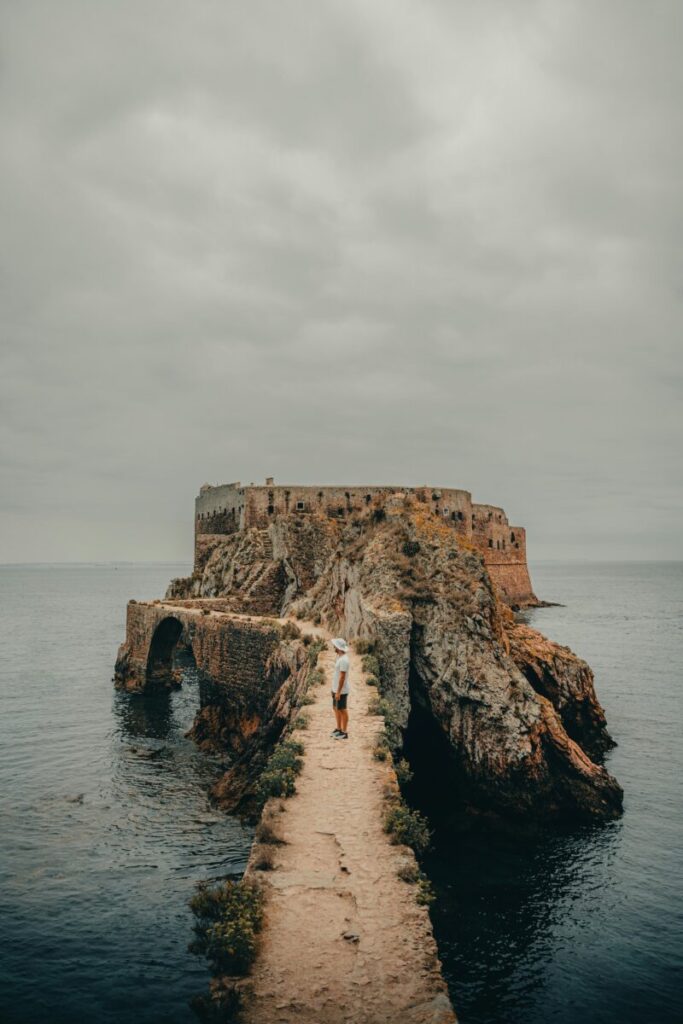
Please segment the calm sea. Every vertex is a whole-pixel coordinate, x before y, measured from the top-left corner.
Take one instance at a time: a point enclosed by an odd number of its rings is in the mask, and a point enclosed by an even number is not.
[[[0,623],[2,627],[0,759],[2,814],[0,821],[0,1020],[5,1024],[95,1024],[162,1024],[196,1021],[187,1001],[205,990],[209,976],[202,959],[187,953],[193,922],[186,903],[197,881],[243,871],[252,835],[235,820],[211,808],[206,790],[221,768],[184,737],[198,703],[196,684],[157,700],[115,693],[111,680],[117,646],[125,635],[125,601],[162,596],[170,577],[189,572],[187,565],[0,567]]]
[[[670,1024],[683,1020],[683,563],[544,564],[531,567],[536,594],[566,607],[537,609],[524,617],[532,625],[585,658],[594,670],[598,696],[606,711],[609,730],[618,744],[606,763],[625,789],[625,813],[620,821],[569,835],[549,835],[534,841],[440,835],[426,866],[438,894],[432,917],[453,1000],[462,1024],[577,1024]]]
[[[186,952],[193,922],[185,904],[197,880],[243,871],[252,833],[210,806],[205,793],[222,766],[183,737],[197,706],[197,685],[155,700],[114,693],[111,678],[116,649],[123,636],[126,599],[162,596],[169,578],[187,572],[187,565],[0,567],[0,591],[3,655],[0,665],[0,790],[3,799],[0,826],[0,1019],[6,1024],[95,1024],[172,1024],[194,1020],[187,1001],[206,987],[208,975],[201,960]],[[621,821],[567,836],[547,836],[532,843],[440,835],[426,866],[440,894],[433,915],[443,961],[462,1024],[546,1024],[548,1020],[587,1024],[668,1024],[679,1019],[683,943],[681,770],[683,630],[683,566],[678,564],[544,565],[532,567],[537,593],[567,606],[535,611],[528,619],[553,638],[569,645],[592,664],[613,737],[620,743],[608,762],[626,790],[626,813]]]

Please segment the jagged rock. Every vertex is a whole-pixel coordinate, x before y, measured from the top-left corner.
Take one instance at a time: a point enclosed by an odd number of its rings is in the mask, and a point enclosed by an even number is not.
[[[451,528],[407,497],[388,504],[379,516],[370,510],[339,523],[316,515],[305,519],[282,515],[266,529],[249,529],[216,542],[200,571],[187,585],[193,595],[216,596],[262,614],[295,612],[305,618],[319,616],[332,631],[373,641],[381,667],[381,693],[391,708],[395,726],[393,741],[398,746],[417,705],[446,743],[455,789],[469,809],[507,816],[609,818],[621,813],[622,791],[615,779],[595,761],[611,744],[589,667],[570,651],[517,623],[492,584],[481,555]]]
[[[593,674],[587,663],[575,655],[569,648],[550,641],[539,632],[523,624],[513,623],[505,628],[511,645],[509,654],[536,691],[549,699],[558,713],[566,732],[593,758],[598,758],[615,745],[607,731],[605,714],[595,695]]]

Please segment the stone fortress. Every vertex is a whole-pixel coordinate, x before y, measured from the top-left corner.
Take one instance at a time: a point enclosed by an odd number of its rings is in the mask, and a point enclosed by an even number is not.
[[[539,603],[533,591],[527,565],[525,528],[510,525],[503,508],[491,505],[473,503],[471,493],[461,489],[433,487],[278,485],[269,476],[263,485],[243,484],[238,481],[216,486],[204,484],[195,500],[195,572],[200,570],[218,537],[253,528],[266,529],[278,515],[321,515],[339,519],[368,507],[387,506],[409,494],[437,517],[451,524],[458,536],[482,555],[489,574],[504,600],[513,607],[532,606]]]

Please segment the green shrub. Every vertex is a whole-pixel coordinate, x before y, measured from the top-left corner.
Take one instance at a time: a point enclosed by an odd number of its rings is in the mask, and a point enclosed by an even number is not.
[[[379,705],[379,712],[387,721],[389,723],[394,721],[394,711],[393,707],[386,698],[380,698],[378,703]]]
[[[429,906],[435,899],[435,894],[430,881],[424,873],[420,872],[420,876],[417,883],[417,887],[416,900],[419,904]]]
[[[301,700],[300,705],[303,706],[309,706],[315,704],[316,700],[315,696],[306,692]]]
[[[288,621],[283,625],[281,635],[284,640],[301,638],[301,630],[294,622]]]
[[[403,554],[409,557],[412,557],[417,554],[420,550],[420,546],[419,542],[412,540],[406,540],[402,546],[402,550]]]
[[[320,685],[325,682],[325,673],[320,669],[314,669],[309,676],[309,686]]]
[[[381,670],[379,661],[374,654],[366,654],[362,660],[362,667],[364,672],[377,678],[381,677]]]
[[[376,677],[372,676],[368,676],[366,680],[366,685],[374,687],[378,687],[379,683]]]
[[[418,853],[423,852],[428,848],[431,838],[431,833],[427,821],[419,811],[413,810],[401,801],[397,801],[389,807],[384,820],[384,830],[390,835],[392,844],[404,844],[410,846]]]
[[[308,716],[304,714],[299,714],[294,720],[292,724],[292,730],[304,730],[308,729],[309,725],[309,720]]]
[[[431,904],[435,899],[435,895],[430,881],[423,871],[415,863],[406,863],[399,868],[398,873],[399,878],[409,884],[413,884],[417,886],[416,896],[415,897],[418,904],[425,905]]]
[[[357,638],[354,642],[355,651],[360,655],[372,654],[374,650],[374,642],[361,638]]]
[[[395,766],[395,769],[398,781],[401,786],[408,784],[413,778],[413,773],[408,762],[405,758],[401,758]]]
[[[367,714],[371,716],[377,716],[381,714],[381,701],[378,697],[374,697],[368,702]]]
[[[257,798],[264,803],[269,797],[287,797],[293,795],[296,791],[295,781],[303,766],[301,758],[305,749],[301,743],[291,740],[283,740],[276,746],[259,778],[255,788]]]
[[[255,788],[258,798],[263,802],[271,797],[290,797],[296,792],[296,774],[292,769],[272,770],[265,769],[260,777]]]
[[[212,888],[202,883],[190,901],[190,906],[197,920],[194,927],[196,937],[189,947],[191,952],[205,955],[215,974],[243,974],[248,971],[255,957],[257,945],[257,936],[263,924],[263,895],[259,886],[251,881],[227,881],[216,887]]]
[[[320,625],[322,621],[322,617],[320,613],[318,612],[313,616],[313,620],[312,620],[315,625]]]
[[[308,657],[310,666],[315,668],[320,653],[325,649],[325,642],[320,639],[316,639],[312,644],[311,642],[308,652]]]
[[[377,736],[373,753],[374,759],[380,761],[386,761],[390,754],[390,749],[387,735],[385,731],[381,731]]]

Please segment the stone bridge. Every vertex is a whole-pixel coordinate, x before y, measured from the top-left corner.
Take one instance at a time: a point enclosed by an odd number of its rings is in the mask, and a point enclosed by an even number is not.
[[[180,601],[129,602],[127,609],[126,637],[118,652],[115,669],[116,687],[132,694],[173,689],[180,685],[180,671],[174,667],[174,654],[179,647],[193,654],[201,683],[213,685],[203,687],[202,704],[220,706],[239,734],[249,724],[254,728],[289,672],[288,668],[274,665],[272,657],[281,643],[284,624],[280,619],[256,618],[224,611],[225,601],[200,599]]]

